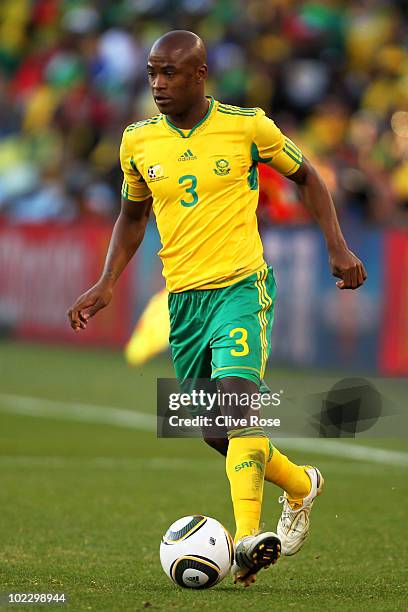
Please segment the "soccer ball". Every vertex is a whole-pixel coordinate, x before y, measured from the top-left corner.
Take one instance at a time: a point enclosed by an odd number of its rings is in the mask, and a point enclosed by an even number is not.
[[[181,587],[199,589],[210,588],[222,581],[229,571],[233,562],[234,548],[231,536],[221,523],[212,518],[200,515],[182,517],[172,524],[163,537],[160,548],[160,559],[164,571],[171,580]]]

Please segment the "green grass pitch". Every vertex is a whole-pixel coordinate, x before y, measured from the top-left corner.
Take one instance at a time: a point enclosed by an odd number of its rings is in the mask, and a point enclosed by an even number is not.
[[[161,535],[174,519],[194,512],[216,517],[233,531],[233,517],[223,459],[199,440],[157,440],[154,434],[127,428],[50,417],[36,417],[14,413],[5,406],[5,394],[114,407],[150,413],[155,412],[155,378],[174,375],[168,357],[158,359],[139,370],[128,370],[119,353],[7,343],[0,344],[0,592],[64,592],[70,601],[66,609],[108,611],[125,610],[226,611],[237,607],[253,611],[280,610],[407,610],[408,593],[406,508],[408,499],[407,467],[350,460],[332,456],[315,453],[288,452],[297,461],[318,464],[326,478],[326,490],[313,508],[311,537],[299,555],[281,560],[277,566],[261,573],[253,588],[235,587],[229,578],[209,592],[177,589],[162,572],[158,552]],[[279,511],[279,490],[266,482],[263,521],[265,527],[275,529]],[[370,441],[377,446],[404,450],[403,440]],[[19,606],[19,609],[58,609],[64,606]]]

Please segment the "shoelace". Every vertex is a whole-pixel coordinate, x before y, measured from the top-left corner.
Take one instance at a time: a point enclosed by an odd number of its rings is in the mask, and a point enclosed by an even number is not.
[[[280,496],[278,500],[280,504],[284,504],[284,505],[281,516],[281,522],[284,527],[289,527],[292,521],[291,514],[292,513],[294,512],[291,508],[289,503],[285,497],[286,496]]]
[[[293,528],[292,525],[294,517],[302,508],[300,508],[297,510],[292,509],[288,501],[285,496],[280,496],[278,500],[280,503],[285,504],[282,511],[281,518],[282,527],[289,530],[291,528],[292,531],[302,531]]]

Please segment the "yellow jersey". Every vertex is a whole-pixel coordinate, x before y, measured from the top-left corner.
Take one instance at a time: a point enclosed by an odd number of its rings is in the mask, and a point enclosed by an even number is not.
[[[128,126],[124,131],[120,152],[120,159],[124,177],[122,197],[136,205],[151,196],[162,245],[160,252],[168,292],[178,292],[194,289],[211,289],[229,285],[264,267],[263,249],[257,226],[256,210],[258,202],[258,162],[266,162],[285,176],[298,170],[302,161],[302,152],[259,108],[245,108],[224,104],[209,97],[209,109],[204,118],[191,130],[182,130],[173,125],[166,115],[161,114]]]

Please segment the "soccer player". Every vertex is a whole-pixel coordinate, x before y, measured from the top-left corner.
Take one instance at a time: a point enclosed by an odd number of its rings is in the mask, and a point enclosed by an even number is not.
[[[205,49],[200,37],[188,31],[171,31],[155,42],[149,54],[147,69],[149,83],[160,114],[128,126],[124,133],[119,155],[124,175],[121,211],[114,228],[103,272],[97,283],[77,299],[67,314],[74,331],[86,329],[89,318],[109,303],[115,283],[142,241],[150,210],[153,205],[162,244],[160,251],[169,298],[171,348],[177,378],[182,382],[187,379],[208,378],[215,380],[220,393],[258,394],[269,352],[275,295],[275,284],[272,269],[265,264],[256,218],[258,195],[258,163],[264,161],[297,184],[304,203],[319,224],[327,243],[330,267],[340,290],[355,289],[364,283],[366,274],[363,264],[348,248],[341,231],[329,192],[319,175],[295,144],[258,108],[243,108],[222,103],[204,94],[207,71]],[[209,444],[225,455],[236,524],[235,581],[248,586],[254,581],[259,570],[276,562],[280,554],[292,555],[300,549],[309,531],[309,517],[313,502],[322,489],[323,479],[317,467],[296,465],[272,446],[260,427],[229,430],[227,439],[206,439]],[[276,532],[259,533],[264,480],[272,482],[284,490],[282,514]]]

